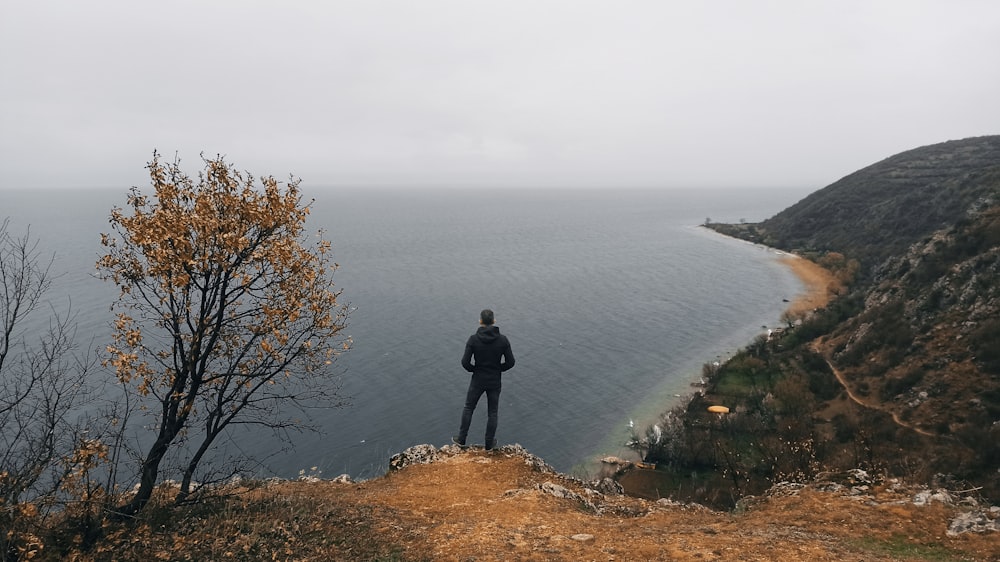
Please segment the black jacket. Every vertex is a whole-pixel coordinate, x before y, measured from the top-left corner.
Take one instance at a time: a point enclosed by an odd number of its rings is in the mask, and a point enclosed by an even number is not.
[[[500,334],[498,326],[480,326],[476,333],[468,338],[461,364],[465,370],[488,380],[499,382],[501,373],[514,367],[515,361],[509,341],[506,336]]]

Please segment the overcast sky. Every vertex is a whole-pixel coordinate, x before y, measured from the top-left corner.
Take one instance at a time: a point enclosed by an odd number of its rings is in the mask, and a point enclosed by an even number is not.
[[[155,149],[172,158],[176,152],[192,174],[200,168],[199,153],[224,155],[240,168],[285,179],[292,173],[310,186],[403,185],[491,186],[822,187],[849,173],[903,150],[952,139],[1000,133],[1000,1],[915,1],[543,1],[198,1],[0,1],[0,187],[124,187],[147,184],[144,167]]]

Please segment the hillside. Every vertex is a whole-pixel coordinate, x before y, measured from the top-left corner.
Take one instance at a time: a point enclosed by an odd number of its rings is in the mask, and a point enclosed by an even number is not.
[[[830,268],[846,286],[833,288],[829,305],[790,319],[789,329],[775,340],[758,341],[717,372],[706,372],[711,384],[681,412],[661,424],[671,431],[671,442],[691,443],[680,447],[663,443],[648,448],[648,456],[670,472],[681,473],[693,469],[730,475],[730,483],[716,482],[732,494],[753,493],[787,474],[810,475],[821,469],[860,467],[924,481],[944,477],[977,489],[994,501],[1000,500],[1000,171],[1000,135],[942,143],[901,153],[849,175],[760,224],[708,225],[720,232],[801,253]],[[734,413],[723,422],[709,418],[703,409],[714,402],[729,405]],[[716,444],[710,448],[696,445],[710,436]]]
[[[905,252],[909,246],[939,230],[947,228],[964,218],[972,210],[1000,202],[1000,135],[950,141],[905,151],[859,170],[812,194],[752,228],[753,232],[726,232],[774,247],[807,254],[812,253],[838,252],[859,260],[864,267],[864,274],[887,258]]]
[[[863,311],[832,330],[822,345],[849,382],[850,387],[922,430],[969,444],[993,443],[993,451],[982,461],[995,468],[1000,468],[1000,432],[995,429],[1000,419],[1000,206],[993,206],[912,246],[907,252],[887,260],[875,270],[873,283],[866,291]]]
[[[808,560],[812,561],[995,560],[1000,548],[1000,533],[982,531],[995,526],[998,514],[978,505],[968,494],[907,487],[898,481],[874,482],[861,472],[840,475],[828,474],[808,485],[782,484],[763,497],[746,499],[735,512],[718,512],[697,505],[645,500],[619,495],[610,481],[589,484],[561,475],[516,445],[494,452],[422,445],[394,457],[395,470],[382,477],[359,483],[306,478],[300,481],[259,483],[198,506],[181,507],[178,511],[145,514],[141,520],[109,528],[99,548],[78,557],[75,549],[61,554],[81,560],[296,560],[499,561]]]

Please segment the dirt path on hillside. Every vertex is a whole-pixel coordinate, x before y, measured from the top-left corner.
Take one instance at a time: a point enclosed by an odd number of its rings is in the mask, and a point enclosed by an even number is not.
[[[922,435],[930,437],[936,437],[937,435],[910,424],[902,420],[897,413],[887,408],[877,405],[867,403],[860,397],[853,393],[842,372],[835,367],[822,349],[818,340],[813,342],[810,346],[813,351],[822,357],[836,378],[851,400],[860,406],[867,409],[879,411],[890,415],[895,423],[900,426],[914,431]]]
[[[787,311],[790,316],[800,316],[828,304],[834,292],[838,292],[843,288],[832,273],[810,260],[790,254],[780,260],[796,274],[806,287],[806,292],[794,299]],[[841,371],[836,369],[817,340],[811,343],[811,349],[822,357],[850,399],[861,407],[882,412],[890,415],[896,424],[928,437],[937,437],[934,433],[921,429],[902,420],[897,413],[887,408],[867,403],[852,391]]]

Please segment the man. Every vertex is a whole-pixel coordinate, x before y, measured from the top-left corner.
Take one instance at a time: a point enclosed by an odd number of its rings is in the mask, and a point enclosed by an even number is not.
[[[496,447],[495,435],[498,422],[499,397],[501,390],[501,373],[514,367],[515,361],[509,341],[494,324],[495,319],[492,309],[483,309],[480,315],[480,327],[467,341],[461,363],[464,369],[472,374],[462,415],[460,433],[451,439],[456,444],[464,448],[474,410],[481,396],[485,392],[487,396],[488,416],[485,438],[485,448],[490,451]]]

